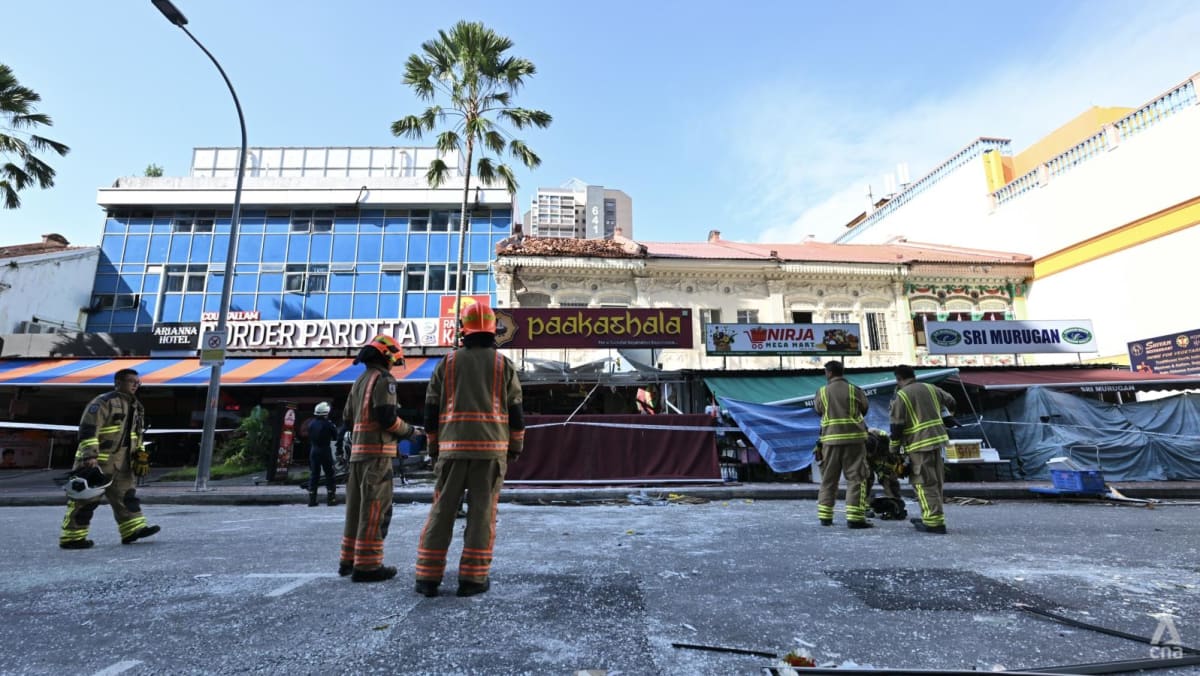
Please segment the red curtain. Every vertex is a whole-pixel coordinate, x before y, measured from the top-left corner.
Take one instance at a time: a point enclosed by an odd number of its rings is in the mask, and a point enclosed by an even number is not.
[[[553,425],[568,420],[566,415],[529,415],[525,417],[527,429],[523,456],[507,470],[508,481],[557,480],[639,480],[701,479],[721,481],[711,416],[697,415],[576,415],[568,425]],[[683,429],[639,429],[640,424]],[[607,426],[573,423],[600,423]]]

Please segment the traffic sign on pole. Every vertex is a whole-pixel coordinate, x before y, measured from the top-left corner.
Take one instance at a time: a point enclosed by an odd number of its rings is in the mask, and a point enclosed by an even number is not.
[[[221,365],[225,364],[225,357],[227,337],[227,330],[208,330],[203,333],[200,350],[200,364],[204,366]]]

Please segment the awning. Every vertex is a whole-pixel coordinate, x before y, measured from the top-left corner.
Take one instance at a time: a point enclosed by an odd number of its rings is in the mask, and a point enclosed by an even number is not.
[[[814,397],[818,389],[827,383],[824,375],[806,375],[752,376],[712,376],[704,378],[706,385],[718,397],[760,404],[788,405],[805,403]],[[848,381],[861,387],[869,394],[886,394],[895,387],[895,379],[891,370],[870,372],[848,373],[844,376]],[[918,381],[939,382],[958,372],[958,369],[916,369]]]
[[[1090,392],[1149,390],[1164,390],[1200,388],[1200,375],[1187,376],[1149,373],[1109,369],[1064,368],[1060,369],[1020,369],[959,372],[954,379],[968,386],[989,391],[1020,390],[1036,386],[1044,386],[1056,389],[1071,389]]]
[[[126,368],[138,370],[144,387],[173,386],[208,386],[211,368],[199,365],[198,358],[181,359],[143,358],[85,359],[0,360],[0,386],[111,386],[116,371]],[[351,358],[325,358],[271,357],[227,359],[221,374],[221,386],[301,385],[310,384],[351,384],[362,371],[363,365],[353,365]],[[404,366],[393,369],[392,373],[400,380],[428,381],[437,362],[436,358],[407,358]]]

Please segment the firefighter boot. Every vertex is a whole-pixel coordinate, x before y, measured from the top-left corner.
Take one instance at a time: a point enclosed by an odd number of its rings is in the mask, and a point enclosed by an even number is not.
[[[456,596],[463,597],[471,596],[487,592],[490,588],[490,580],[486,580],[482,583],[467,581],[460,581],[456,594]]]
[[[439,582],[427,580],[418,580],[415,584],[415,592],[426,597],[436,597],[438,594]]]
[[[162,529],[156,525],[149,525],[141,528],[122,539],[122,544],[125,545],[131,544],[137,540],[149,537],[159,532]]]
[[[330,490],[327,494],[327,506],[336,506],[338,503],[336,495],[336,492]]]
[[[59,546],[63,549],[86,549],[94,546],[94,542],[89,539],[83,539],[79,540],[60,541]]]
[[[380,568],[365,571],[355,569],[351,576],[352,582],[368,582],[385,581],[394,578],[397,573],[397,568],[388,566],[381,566]]]
[[[309,492],[308,507],[316,507],[318,503],[317,502],[317,491],[313,490]]]

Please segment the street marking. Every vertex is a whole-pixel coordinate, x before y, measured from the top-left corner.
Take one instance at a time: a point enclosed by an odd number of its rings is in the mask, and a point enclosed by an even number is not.
[[[141,664],[141,660],[126,660],[114,664],[106,668],[95,673],[93,676],[113,676],[120,674]]]
[[[314,579],[324,577],[334,577],[334,574],[323,573],[318,574],[248,574],[247,577],[256,578],[297,578],[292,581],[267,593],[267,597],[278,597],[291,591]]]

